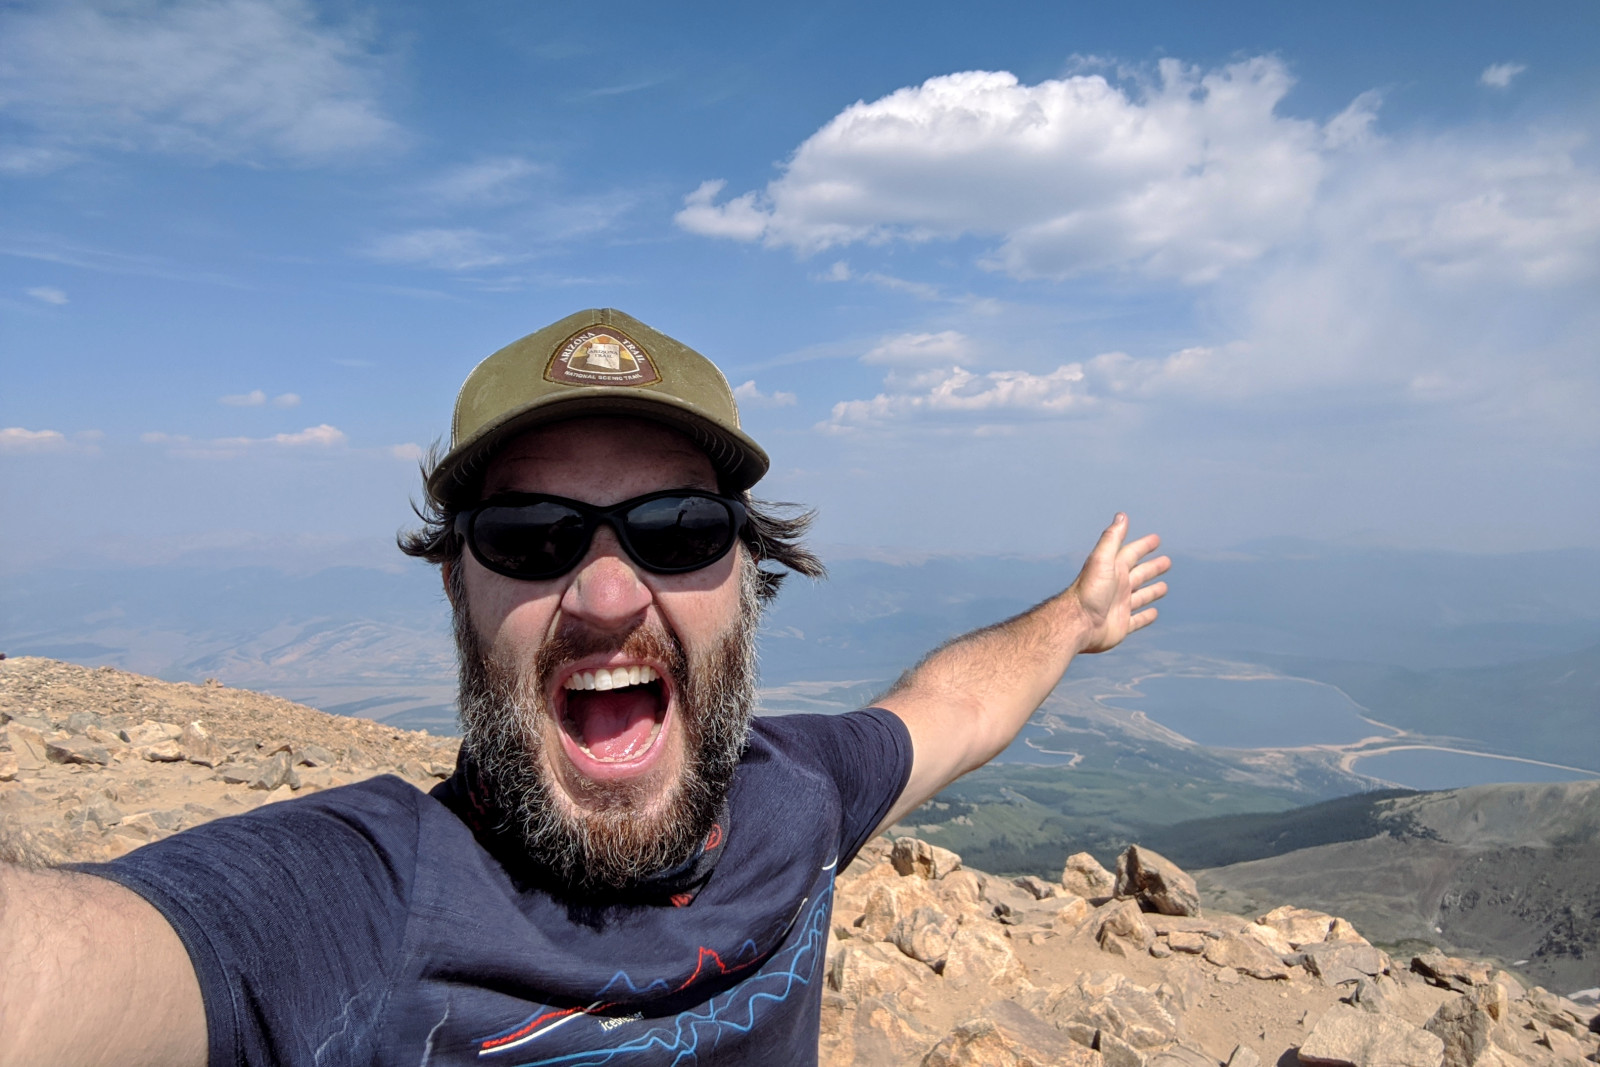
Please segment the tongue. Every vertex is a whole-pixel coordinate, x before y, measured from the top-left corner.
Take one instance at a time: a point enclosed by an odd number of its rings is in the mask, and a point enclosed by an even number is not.
[[[648,688],[640,686],[616,691],[588,691],[570,696],[569,711],[579,724],[579,733],[584,746],[598,759],[612,761],[628,760],[640,756],[649,747],[657,703],[654,693]]]

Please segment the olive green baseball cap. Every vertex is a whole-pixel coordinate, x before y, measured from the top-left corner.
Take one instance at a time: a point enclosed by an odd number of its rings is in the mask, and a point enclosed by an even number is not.
[[[463,382],[455,404],[450,449],[426,479],[427,493],[437,502],[458,506],[471,503],[490,457],[512,437],[540,424],[593,415],[632,416],[663,423],[689,436],[705,451],[728,491],[746,490],[767,472],[770,458],[741,428],[736,402],[725,377],[710,360],[686,345],[613,308],[580,311],[508,345],[481,361]]]

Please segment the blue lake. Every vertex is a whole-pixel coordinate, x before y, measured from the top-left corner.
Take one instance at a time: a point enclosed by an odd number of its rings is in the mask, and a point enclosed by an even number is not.
[[[1523,783],[1592,780],[1594,776],[1497,757],[1418,749],[1409,749],[1359,758],[1352,768],[1357,772],[1414,789],[1425,790],[1457,788],[1473,785],[1515,782]]]
[[[1340,744],[1387,733],[1360,718],[1360,708],[1340,691],[1329,686],[1296,679],[1244,679],[1180,676],[1159,676],[1138,683],[1139,694],[1107,698],[1106,703],[1144,712],[1150,719],[1203,745],[1232,748],[1291,747],[1314,744]]]

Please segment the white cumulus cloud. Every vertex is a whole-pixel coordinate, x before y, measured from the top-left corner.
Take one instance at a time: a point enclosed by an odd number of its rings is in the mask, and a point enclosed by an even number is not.
[[[872,102],[852,104],[797,148],[781,175],[765,187],[718,203],[724,183],[706,182],[688,196],[676,221],[690,232],[791,246],[805,253],[856,242],[917,241],[973,235],[1000,239],[992,263],[1018,277],[1063,277],[1098,268],[1136,269],[1153,275],[1202,280],[1262,254],[1297,228],[1314,199],[1323,170],[1322,130],[1312,122],[1280,116],[1275,109],[1293,82],[1284,64],[1275,58],[1256,58],[1207,72],[1170,59],[1159,63],[1156,80],[1127,90],[1094,73],[1024,85],[1011,73],[973,71],[940,76]]]
[[[0,428],[0,451],[11,452],[44,452],[64,450],[68,445],[68,440],[64,434],[55,430],[31,430],[21,427]]]
[[[1448,135],[1420,133],[1385,138],[1377,125],[1381,94],[1368,90],[1323,124],[1278,113],[1293,79],[1280,59],[1261,57],[1207,71],[1166,59],[1152,81],[1123,86],[1091,73],[1026,85],[1009,73],[974,71],[940,76],[873,101],[853,103],[801,144],[767,187],[723,199],[724,182],[707,181],[688,196],[676,222],[690,232],[815,252],[837,246],[976,237],[994,242],[982,262],[1021,279],[1113,272],[1201,284],[1284,258],[1395,256],[1446,281],[1497,278],[1531,286],[1561,285],[1591,275],[1600,259],[1600,186],[1585,132],[1546,128],[1465,128]],[[882,281],[839,261],[817,279]],[[1500,63],[1484,72],[1485,84],[1507,85],[1521,65]]]
[[[762,393],[752,378],[733,389],[733,395],[739,404],[749,407],[779,407],[792,406],[797,403],[797,395],[791,392],[779,391]]]
[[[984,416],[990,421],[1006,422],[1023,416],[1058,416],[1076,413],[1095,403],[1084,387],[1085,372],[1081,363],[1070,363],[1042,375],[1020,370],[1001,370],[979,373],[957,366],[932,368],[918,373],[892,374],[886,381],[887,390],[870,399],[844,401],[833,405],[829,420],[818,427],[824,430],[837,431],[862,428],[910,419],[943,416]]]
[[[93,455],[99,452],[99,445],[106,435],[100,430],[84,430],[69,435],[57,430],[31,430],[21,427],[0,428],[0,453],[66,453],[84,455]]]
[[[247,393],[223,395],[220,399],[220,403],[230,406],[261,406],[267,402],[267,396],[264,391],[257,389]]]
[[[307,0],[67,0],[11,6],[0,16],[0,106],[31,127],[31,155],[17,156],[13,168],[39,170],[68,159],[75,148],[110,147],[197,155],[210,159],[257,163],[276,159],[303,164],[353,157],[395,143],[401,132],[379,104],[379,72],[365,32],[359,27],[336,28],[323,24]]]
[[[1508,88],[1515,77],[1527,69],[1525,64],[1510,62],[1489,65],[1480,75],[1480,83],[1485,86],[1498,89]]]

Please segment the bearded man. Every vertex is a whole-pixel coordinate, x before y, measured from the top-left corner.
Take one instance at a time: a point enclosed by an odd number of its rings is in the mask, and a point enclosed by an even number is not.
[[[834,875],[867,840],[1006,747],[1079,652],[1104,651],[1153,619],[1168,565],[1152,536],[1125,544],[1127,517],[1117,515],[1071,587],[1018,617],[955,640],[926,657],[870,708],[845,715],[755,717],[755,639],[761,604],[776,593],[785,569],[816,577],[822,568],[799,541],[807,523],[749,498],[769,460],[740,427],[732,394],[719,370],[696,352],[614,309],[575,314],[501,350],[474,369],[458,396],[450,450],[426,471],[422,529],[401,538],[403,550],[439,564],[455,620],[464,742],[455,775],[427,795],[389,776],[203,824],[105,864],[63,873],[0,867],[0,1064],[814,1064]]]

